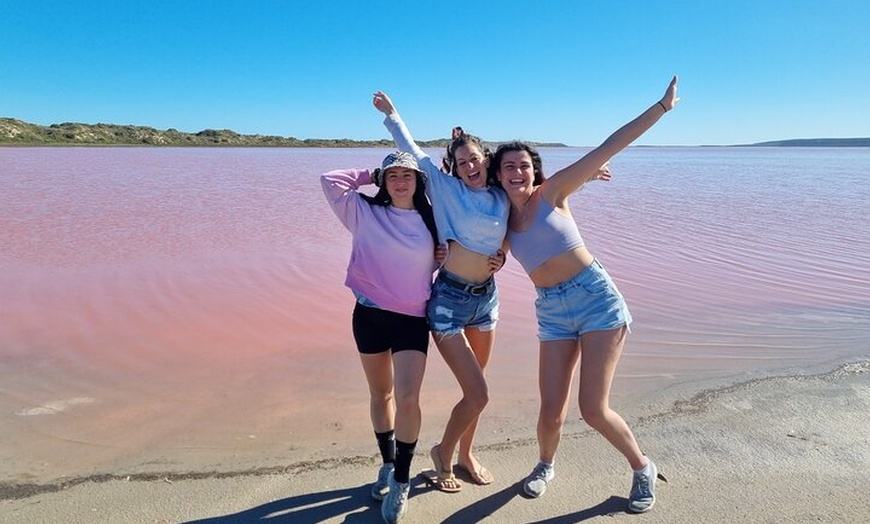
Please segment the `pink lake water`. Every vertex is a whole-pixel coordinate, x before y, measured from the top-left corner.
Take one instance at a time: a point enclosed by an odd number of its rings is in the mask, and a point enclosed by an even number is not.
[[[351,294],[342,284],[351,238],[330,212],[319,186],[318,175],[333,168],[378,166],[387,149],[0,148],[0,484],[48,483],[70,478],[148,472],[232,471],[375,453],[368,415],[367,391],[350,332]],[[591,184],[570,201],[587,244],[611,272],[629,302],[635,321],[614,385],[614,405],[630,420],[704,388],[772,374],[806,372],[870,354],[870,148],[631,148],[612,161],[613,182]],[[512,258],[497,276],[502,302],[496,348],[489,371],[491,401],[479,431],[481,444],[533,438],[537,405],[537,355],[532,286]],[[436,441],[459,390],[433,345],[423,391],[424,425],[421,443]],[[584,154],[584,148],[542,149],[545,169],[549,174]]]

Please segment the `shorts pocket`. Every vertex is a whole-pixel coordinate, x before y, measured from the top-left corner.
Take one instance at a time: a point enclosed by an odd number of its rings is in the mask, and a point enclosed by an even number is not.
[[[606,276],[596,272],[589,278],[584,280],[580,284],[584,291],[591,295],[604,295],[610,292],[610,283]]]

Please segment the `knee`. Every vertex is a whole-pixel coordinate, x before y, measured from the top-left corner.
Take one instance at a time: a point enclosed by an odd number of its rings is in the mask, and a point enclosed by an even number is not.
[[[543,429],[549,432],[561,431],[565,421],[565,417],[562,415],[561,410],[549,410],[545,408],[542,408],[539,418],[539,426]]]
[[[596,404],[590,405],[585,405],[581,402],[580,408],[581,416],[586,423],[593,428],[599,428],[605,425],[607,421],[607,415],[608,409],[604,406]]]
[[[371,400],[373,404],[381,405],[385,405],[389,404],[393,401],[394,397],[394,391],[391,389],[387,390],[371,390],[370,392]]]
[[[400,411],[407,412],[419,409],[419,395],[415,392],[407,392],[405,393],[400,393],[395,395],[396,409]]]
[[[472,392],[465,396],[465,400],[474,411],[478,412],[482,412],[488,403],[489,399],[487,386]]]

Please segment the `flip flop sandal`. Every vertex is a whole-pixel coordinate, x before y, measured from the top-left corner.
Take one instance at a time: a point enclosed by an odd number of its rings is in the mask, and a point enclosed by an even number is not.
[[[462,485],[458,479],[452,474],[443,478],[436,475],[432,475],[426,476],[426,480],[431,486],[440,491],[446,493],[459,493],[462,489]]]
[[[435,466],[435,476],[428,477],[431,484],[437,489],[443,492],[450,493],[456,493],[462,490],[462,483],[457,479],[450,469],[445,468],[440,457],[440,445],[436,444],[430,451],[430,456]]]
[[[458,463],[455,467],[465,472],[470,478],[473,483],[482,486],[491,484],[494,480],[493,475],[486,468],[482,466],[477,471]]]

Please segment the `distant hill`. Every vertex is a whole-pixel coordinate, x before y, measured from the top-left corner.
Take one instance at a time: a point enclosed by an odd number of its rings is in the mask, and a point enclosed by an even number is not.
[[[243,135],[230,130],[218,130],[208,129],[194,133],[186,133],[174,129],[160,130],[149,127],[132,125],[65,123],[44,126],[33,124],[10,118],[0,118],[0,144],[13,145],[102,145],[121,146],[125,145],[148,146],[221,146],[254,147],[268,146],[275,147],[392,147],[392,140],[361,141],[345,139],[301,139],[268,135]],[[429,147],[428,143],[422,143],[423,147]]]
[[[164,130],[143,126],[108,124],[63,123],[46,126],[28,123],[12,118],[0,117],[0,145],[45,146],[154,146],[227,147],[356,148],[367,147],[390,148],[394,147],[393,141],[388,139],[364,140],[317,138],[302,139],[261,134],[245,135],[226,129],[221,130],[207,129],[194,133],[182,132],[172,128]],[[870,138],[817,138],[770,141],[748,144],[740,144],[733,147],[870,147]],[[450,141],[445,138],[418,142],[424,148],[444,148]],[[562,143],[529,142],[538,147],[568,147]],[[496,147],[499,142],[487,142]]]
[[[754,147],[758,146],[763,147],[870,147],[870,138],[817,138],[813,139],[795,139],[763,142],[744,145],[748,147]]]
[[[0,145],[55,146],[79,145],[96,146],[183,146],[204,147],[208,146],[227,147],[320,147],[331,148],[376,147],[393,148],[393,140],[386,139],[365,141],[346,139],[301,139],[268,135],[243,135],[230,130],[218,130],[208,129],[194,133],[181,132],[175,129],[160,130],[149,127],[132,125],[65,123],[43,126],[9,118],[0,118]],[[449,142],[447,138],[427,141],[418,141],[418,145],[425,148],[446,147]],[[536,143],[537,146],[566,147],[562,143]]]

